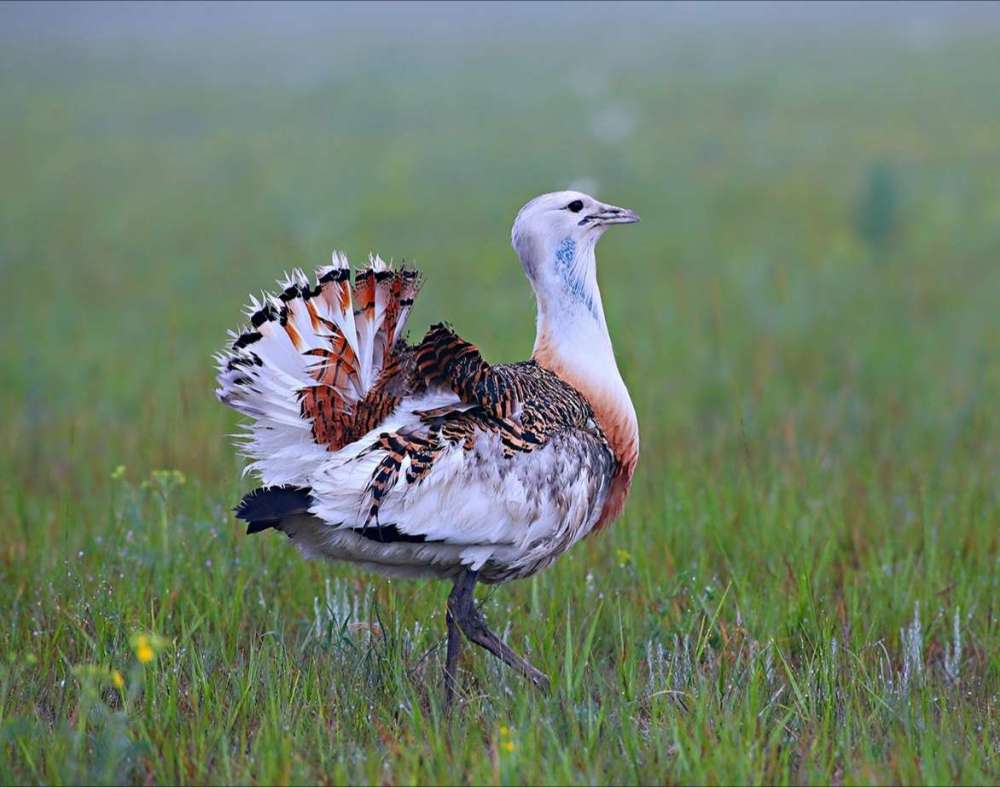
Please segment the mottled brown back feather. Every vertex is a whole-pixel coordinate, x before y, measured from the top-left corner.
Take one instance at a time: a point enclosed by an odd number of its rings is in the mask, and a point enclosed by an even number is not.
[[[470,408],[439,408],[418,413],[423,427],[420,431],[385,433],[367,450],[384,452],[384,456],[374,472],[368,489],[371,499],[369,519],[377,521],[380,501],[397,482],[404,460],[410,459],[405,479],[408,484],[420,483],[431,471],[435,462],[447,448],[459,445],[466,451],[473,450],[479,435],[497,435],[503,455],[496,457],[499,461],[544,447],[554,435],[562,431],[579,430],[595,434],[605,446],[606,440],[586,399],[574,388],[533,361],[492,366],[484,360],[476,347],[457,336],[450,327],[440,323],[431,328],[413,352],[411,387],[414,392],[427,388],[444,387],[451,390]]]

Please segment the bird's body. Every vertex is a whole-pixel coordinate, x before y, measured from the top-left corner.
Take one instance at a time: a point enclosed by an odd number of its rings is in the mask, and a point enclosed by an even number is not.
[[[335,253],[333,265],[319,270],[313,285],[299,271],[284,280],[280,295],[251,300],[250,323],[219,358],[219,399],[252,418],[242,446],[264,486],[244,498],[236,514],[250,523],[249,532],[275,527],[289,536],[305,555],[349,561],[389,575],[449,577],[470,594],[475,581],[501,582],[531,575],[620,512],[639,453],[635,414],[614,358],[597,284],[594,246],[607,225],[636,221],[634,215],[572,191],[538,197],[523,208],[514,227],[513,241],[539,301],[538,331],[531,361],[490,366],[476,348],[442,324],[436,325],[413,347],[402,339],[406,318],[421,281],[415,270],[393,270],[376,257],[351,280],[346,258]],[[530,668],[498,641],[481,641],[465,626],[478,614],[470,607],[462,627],[468,636],[528,673]]]

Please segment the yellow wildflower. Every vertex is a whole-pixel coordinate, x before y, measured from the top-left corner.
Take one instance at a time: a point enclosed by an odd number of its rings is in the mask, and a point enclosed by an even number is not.
[[[138,661],[143,664],[148,664],[155,658],[155,652],[150,637],[145,634],[138,634],[133,639],[132,644]]]
[[[632,558],[631,554],[626,550],[620,548],[616,550],[616,554],[618,561],[620,567],[624,568],[627,564],[631,562]]]
[[[501,725],[499,728],[499,734],[501,739],[500,746],[501,749],[509,753],[514,752],[515,745],[512,739],[512,730],[506,725]]]
[[[166,488],[172,486],[182,486],[186,484],[186,477],[184,473],[179,470],[173,469],[158,469],[151,472],[151,480],[160,486]]]
[[[151,647],[147,645],[137,649],[136,655],[139,661],[144,664],[151,662],[155,655]]]
[[[120,690],[124,688],[125,682],[121,672],[114,668],[111,672],[111,676],[112,682],[116,689]]]

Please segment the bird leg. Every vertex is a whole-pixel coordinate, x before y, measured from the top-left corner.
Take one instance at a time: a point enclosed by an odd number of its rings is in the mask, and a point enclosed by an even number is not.
[[[548,690],[549,680],[547,676],[510,648],[488,627],[482,615],[475,607],[474,590],[477,579],[477,571],[465,570],[456,580],[448,601],[449,625],[448,665],[452,667],[452,621],[456,622],[466,637],[524,675],[538,688],[544,691]],[[446,697],[448,692],[449,672],[446,666]],[[458,646],[456,641],[454,652],[457,659]]]
[[[454,698],[457,675],[457,667],[461,646],[461,635],[459,626],[451,609],[451,599],[449,599],[446,615],[448,632],[445,671],[444,675],[445,707],[449,708],[452,704]]]

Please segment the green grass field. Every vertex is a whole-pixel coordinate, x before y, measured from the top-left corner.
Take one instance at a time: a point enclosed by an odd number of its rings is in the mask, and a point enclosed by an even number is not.
[[[86,34],[49,29],[44,9],[0,8],[0,173],[0,783],[888,783],[1000,781],[1000,17],[990,5],[958,24],[941,12],[919,25],[905,9],[857,25],[711,26],[651,6],[620,13],[594,6],[476,12],[326,9],[316,25],[231,26],[219,20],[148,36],[106,30],[115,9],[75,9]],[[371,250],[420,265],[428,280],[410,322],[411,335],[447,318],[492,361],[525,358],[533,342],[533,299],[506,238],[515,211],[528,197],[576,182],[644,216],[639,226],[610,233],[599,249],[603,295],[620,365],[639,412],[643,453],[625,517],[532,579],[479,593],[488,620],[554,680],[546,698],[475,648],[463,653],[461,706],[444,715],[440,679],[447,586],[372,578],[347,566],[304,562],[279,533],[245,538],[229,509],[250,486],[228,439],[237,418],[214,400],[212,358],[247,297],[293,266],[320,266],[336,245],[358,262]]]

